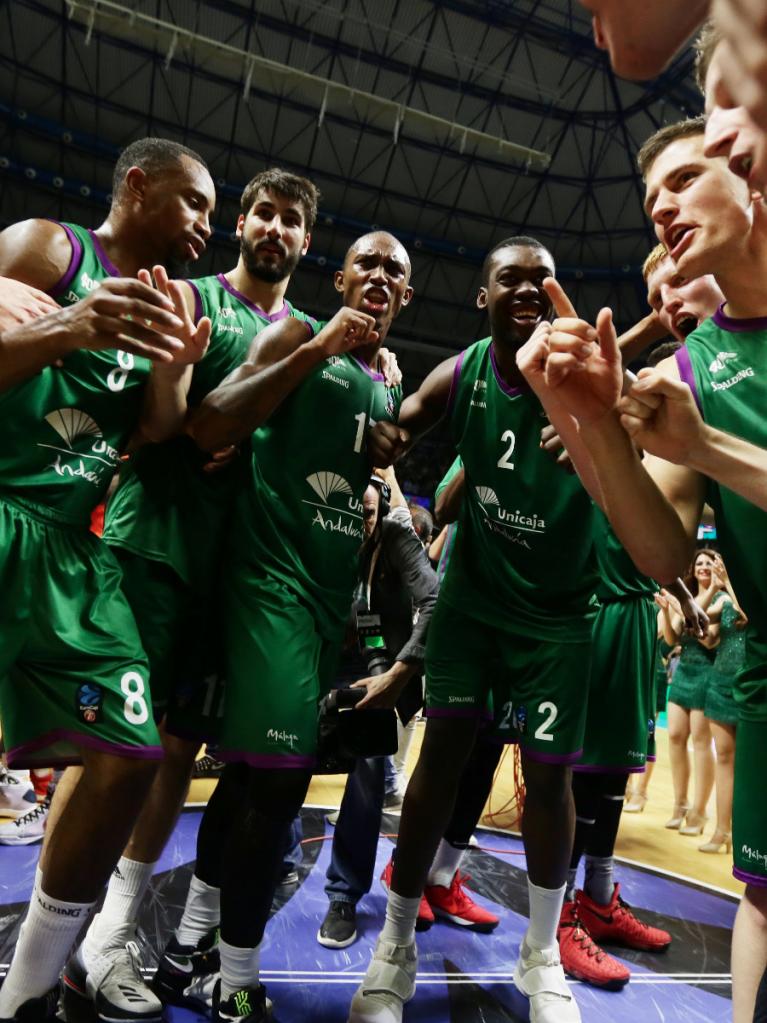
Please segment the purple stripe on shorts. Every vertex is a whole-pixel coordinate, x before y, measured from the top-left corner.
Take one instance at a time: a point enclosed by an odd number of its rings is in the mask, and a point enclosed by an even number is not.
[[[45,733],[8,751],[7,758],[9,765],[21,757],[63,740],[69,742],[78,747],[82,747],[117,756],[122,756],[134,759],[149,759],[154,760],[163,759],[164,753],[162,746],[135,746],[127,744],[115,743],[69,729],[59,728]],[[77,757],[65,760],[69,763],[77,763]]]
[[[758,887],[767,888],[767,877],[750,873],[742,870],[734,865],[732,872],[734,877],[741,882]]]
[[[64,275],[54,287],[49,291],[50,297],[57,298],[66,291],[74,277],[80,264],[82,253],[82,246],[79,240],[72,230],[67,225],[55,220],[50,221],[57,224],[64,229],[69,239],[72,248],[69,265]]]
[[[91,239],[98,258],[104,268],[110,276],[117,277],[123,276],[120,271],[111,261],[107,255],[94,231],[89,228],[88,233]]]
[[[186,282],[192,289],[194,296],[194,323],[197,324],[203,315],[203,308],[201,296],[196,284],[193,280],[187,280]]]
[[[222,750],[218,749],[216,753],[217,758],[226,762],[242,762],[257,768],[291,768],[300,769],[313,768],[316,764],[316,757],[312,755],[282,754],[257,754],[246,751]]]
[[[474,718],[481,719],[485,714],[484,708],[468,707],[455,707],[451,708],[429,707],[425,708],[423,712],[423,717],[446,718]]]
[[[573,771],[581,773],[623,774],[624,773],[644,773],[646,769],[645,766],[628,765],[624,766],[614,766],[606,767],[595,765],[587,765],[573,764]]]
[[[649,755],[645,758],[648,763],[652,762],[652,763],[656,762],[657,758],[656,755]]]
[[[681,380],[689,386],[695,400],[697,406],[702,416],[702,407],[695,380],[694,373],[691,362],[689,352],[686,346],[683,346],[675,352],[675,356]]]
[[[459,354],[455,365],[446,408],[446,414],[450,415],[452,411],[454,403],[466,349]]]
[[[567,765],[572,765],[578,761],[583,753],[582,748],[570,754],[550,754],[532,750],[524,746],[524,743],[520,743],[522,752],[530,759],[536,762]]]

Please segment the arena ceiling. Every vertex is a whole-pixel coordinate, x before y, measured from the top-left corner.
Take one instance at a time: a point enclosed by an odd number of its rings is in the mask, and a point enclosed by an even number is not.
[[[112,165],[120,148],[142,135],[164,135],[199,150],[209,163],[219,191],[215,237],[200,272],[226,270],[237,257],[232,235],[241,188],[256,171],[274,163],[312,177],[322,191],[321,213],[309,252],[288,292],[296,305],[320,315],[336,308],[329,275],[354,237],[376,225],[391,230],[406,244],[413,258],[416,298],[396,326],[413,360],[433,361],[440,348],[460,348],[486,331],[474,304],[483,253],[498,240],[516,233],[532,234],[551,248],[578,307],[592,316],[601,304],[611,304],[623,326],[645,311],[639,266],[654,241],[644,216],[633,156],[644,138],[659,125],[699,112],[702,103],[691,78],[692,54],[683,53],[660,79],[647,87],[618,80],[592,41],[589,20],[576,0],[123,0],[6,0],[0,11],[2,141],[0,145],[0,218],[4,224],[32,215],[68,218],[95,227],[107,208]]]

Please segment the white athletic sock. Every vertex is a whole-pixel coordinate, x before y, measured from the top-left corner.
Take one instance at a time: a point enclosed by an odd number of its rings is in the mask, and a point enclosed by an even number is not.
[[[613,872],[613,857],[597,857],[586,854],[585,861],[585,871],[584,892],[596,903],[603,906],[609,904],[612,898],[614,889]]]
[[[564,900],[569,902],[574,901],[577,887],[577,873],[578,867],[568,869],[565,894]]]
[[[124,947],[130,927],[135,923],[139,908],[150,882],[156,864],[139,862],[122,856],[110,877],[103,906],[90,924],[82,949],[83,959],[88,972],[94,967],[96,959],[107,952]]]
[[[183,914],[174,936],[181,945],[196,946],[201,938],[220,923],[220,888],[209,886],[193,874],[190,884]]]
[[[556,935],[561,913],[566,886],[564,885],[557,889],[549,889],[540,887],[533,884],[528,877],[529,907],[529,925],[523,941],[531,949],[541,949],[550,948],[556,944]]]
[[[453,878],[460,866],[466,849],[454,847],[443,838],[440,842],[427,878],[427,884],[448,887],[452,884]]]
[[[225,999],[244,989],[255,988],[259,983],[259,971],[260,945],[254,948],[241,948],[230,945],[219,938],[219,947],[221,963],[221,1000]]]
[[[46,994],[54,987],[81,926],[93,907],[93,903],[71,903],[53,899],[37,888],[29,905],[28,912],[21,929],[7,977],[0,991],[0,1018],[12,1018],[16,1010],[28,999]]]
[[[401,946],[408,945],[414,941],[415,933],[415,927],[421,897],[407,898],[399,895],[390,889],[388,896],[384,926],[381,932],[381,938]]]

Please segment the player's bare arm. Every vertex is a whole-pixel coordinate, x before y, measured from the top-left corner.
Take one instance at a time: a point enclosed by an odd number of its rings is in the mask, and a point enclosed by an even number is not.
[[[447,412],[456,364],[460,356],[454,356],[437,366],[425,379],[418,390],[403,401],[397,425],[383,420],[376,424],[368,431],[367,448],[373,464],[393,464],[422,436],[435,426]]]
[[[9,277],[0,277],[0,332],[24,324],[58,309],[58,305],[49,295],[35,287],[21,282]]]
[[[64,228],[55,222],[41,219],[30,219],[10,226],[0,233],[0,275],[12,278],[46,292],[54,288],[61,280],[69,267],[72,254],[72,245]]]
[[[446,525],[456,521],[459,517],[465,488],[465,471],[462,466],[444,487],[437,496],[435,503],[435,516],[442,525]]]
[[[307,324],[291,317],[265,328],[254,343],[245,363],[205,398],[199,409],[192,413],[187,429],[202,450],[214,451],[242,440],[263,424],[321,360],[376,342],[378,337],[373,317],[344,306],[313,339],[307,339]]]

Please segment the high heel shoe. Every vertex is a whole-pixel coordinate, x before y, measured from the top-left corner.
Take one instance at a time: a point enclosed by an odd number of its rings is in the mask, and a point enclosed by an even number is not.
[[[693,810],[687,812],[685,823],[679,829],[679,834],[687,836],[696,836],[701,835],[708,818],[705,814],[700,814]]]
[[[698,848],[699,851],[705,853],[719,853],[723,851],[726,853],[730,853],[732,846],[731,832],[715,831],[710,840]]]
[[[624,805],[623,811],[627,813],[642,813],[647,802],[647,796],[639,793],[631,793]]]
[[[686,815],[690,809],[689,805],[685,803],[680,804],[675,804],[673,809],[671,818],[665,823],[664,827],[670,829],[679,829],[683,823]]]

